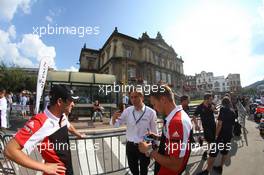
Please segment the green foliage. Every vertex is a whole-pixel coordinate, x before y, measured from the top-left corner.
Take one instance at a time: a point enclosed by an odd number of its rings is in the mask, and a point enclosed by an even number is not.
[[[0,66],[0,86],[4,88],[8,91],[17,92],[19,92],[25,89],[31,91],[31,92],[36,91],[37,77],[34,75],[27,74],[26,72],[22,70],[17,67],[11,68],[7,67],[4,63],[1,63]]]
[[[242,90],[242,94],[245,95],[256,95],[258,92],[256,88],[243,88]]]

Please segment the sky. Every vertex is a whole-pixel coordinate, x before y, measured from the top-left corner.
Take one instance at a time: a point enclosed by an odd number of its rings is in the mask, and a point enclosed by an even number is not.
[[[164,40],[173,47],[177,54],[184,59],[184,74],[193,75],[202,71],[213,72],[215,76],[226,76],[230,73],[240,73],[242,86],[246,86],[256,81],[264,79],[264,0],[146,0],[70,0],[66,1],[60,0],[0,0],[0,60],[9,65],[16,65],[22,67],[38,67],[40,59],[45,57],[50,59],[50,66],[57,70],[78,71],[79,67],[79,58],[81,49],[85,43],[87,48],[100,49],[117,26],[119,32],[136,38],[140,38],[143,32],[147,32],[150,37],[155,38],[158,31],[162,34]],[[59,33],[59,27],[67,27],[72,31],[67,34]]]

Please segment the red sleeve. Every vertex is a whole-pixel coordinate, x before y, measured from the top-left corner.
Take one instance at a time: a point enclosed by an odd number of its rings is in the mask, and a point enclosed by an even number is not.
[[[45,115],[46,114],[39,114],[33,117],[28,121],[27,122],[24,126],[24,127],[19,130],[16,134],[14,138],[18,142],[20,146],[24,148],[24,146],[37,131],[42,127],[45,122],[47,118]]]
[[[169,128],[169,145],[170,149],[168,151],[168,155],[175,156],[175,157],[179,157],[180,151],[180,147],[183,140],[183,128],[182,121],[174,118],[170,123]]]

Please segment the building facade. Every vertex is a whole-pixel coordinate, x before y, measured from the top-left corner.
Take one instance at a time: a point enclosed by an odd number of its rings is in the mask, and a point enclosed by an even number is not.
[[[240,92],[242,88],[241,86],[240,75],[241,74],[228,74],[227,79],[226,77],[227,81],[226,79],[227,83],[227,86],[229,86],[229,91],[234,92]]]
[[[196,78],[196,76],[187,75],[186,74],[184,83],[183,87],[186,92],[188,92],[197,91]]]
[[[217,77],[213,77],[213,91],[216,92],[225,92],[229,91],[229,88],[228,83],[225,78],[224,76],[215,76]]]
[[[229,75],[225,78],[224,76],[213,76],[213,73],[211,72],[207,72],[203,71],[199,74],[197,74],[195,75],[196,79],[196,83],[197,91],[200,92],[214,92],[218,93],[225,92],[240,92],[242,88],[241,86],[240,75],[241,74],[227,74]]]
[[[196,76],[196,82],[197,90],[200,91],[212,91],[213,89],[213,73],[211,72],[207,72],[203,71],[199,74],[194,75]]]
[[[116,76],[117,82],[122,84],[141,83],[152,85],[161,82],[161,81],[167,83],[177,90],[181,90],[183,85],[184,80],[183,61],[181,57],[179,57],[172,47],[167,44],[163,39],[160,33],[158,31],[156,38],[150,38],[146,32],[138,39],[132,37],[118,32],[117,27],[100,50],[87,49],[85,44],[83,48],[82,48],[79,59],[80,63],[80,72],[94,72],[108,74],[112,74]]]

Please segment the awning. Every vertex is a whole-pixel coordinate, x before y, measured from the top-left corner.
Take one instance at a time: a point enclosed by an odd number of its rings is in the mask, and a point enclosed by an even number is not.
[[[47,83],[48,82],[56,83],[57,82],[69,84],[68,83],[75,85],[73,84],[88,84],[86,85],[93,84],[114,84],[115,81],[116,83],[116,78],[114,75],[104,74],[88,73],[80,72],[76,72],[58,71],[48,71],[47,79]]]

